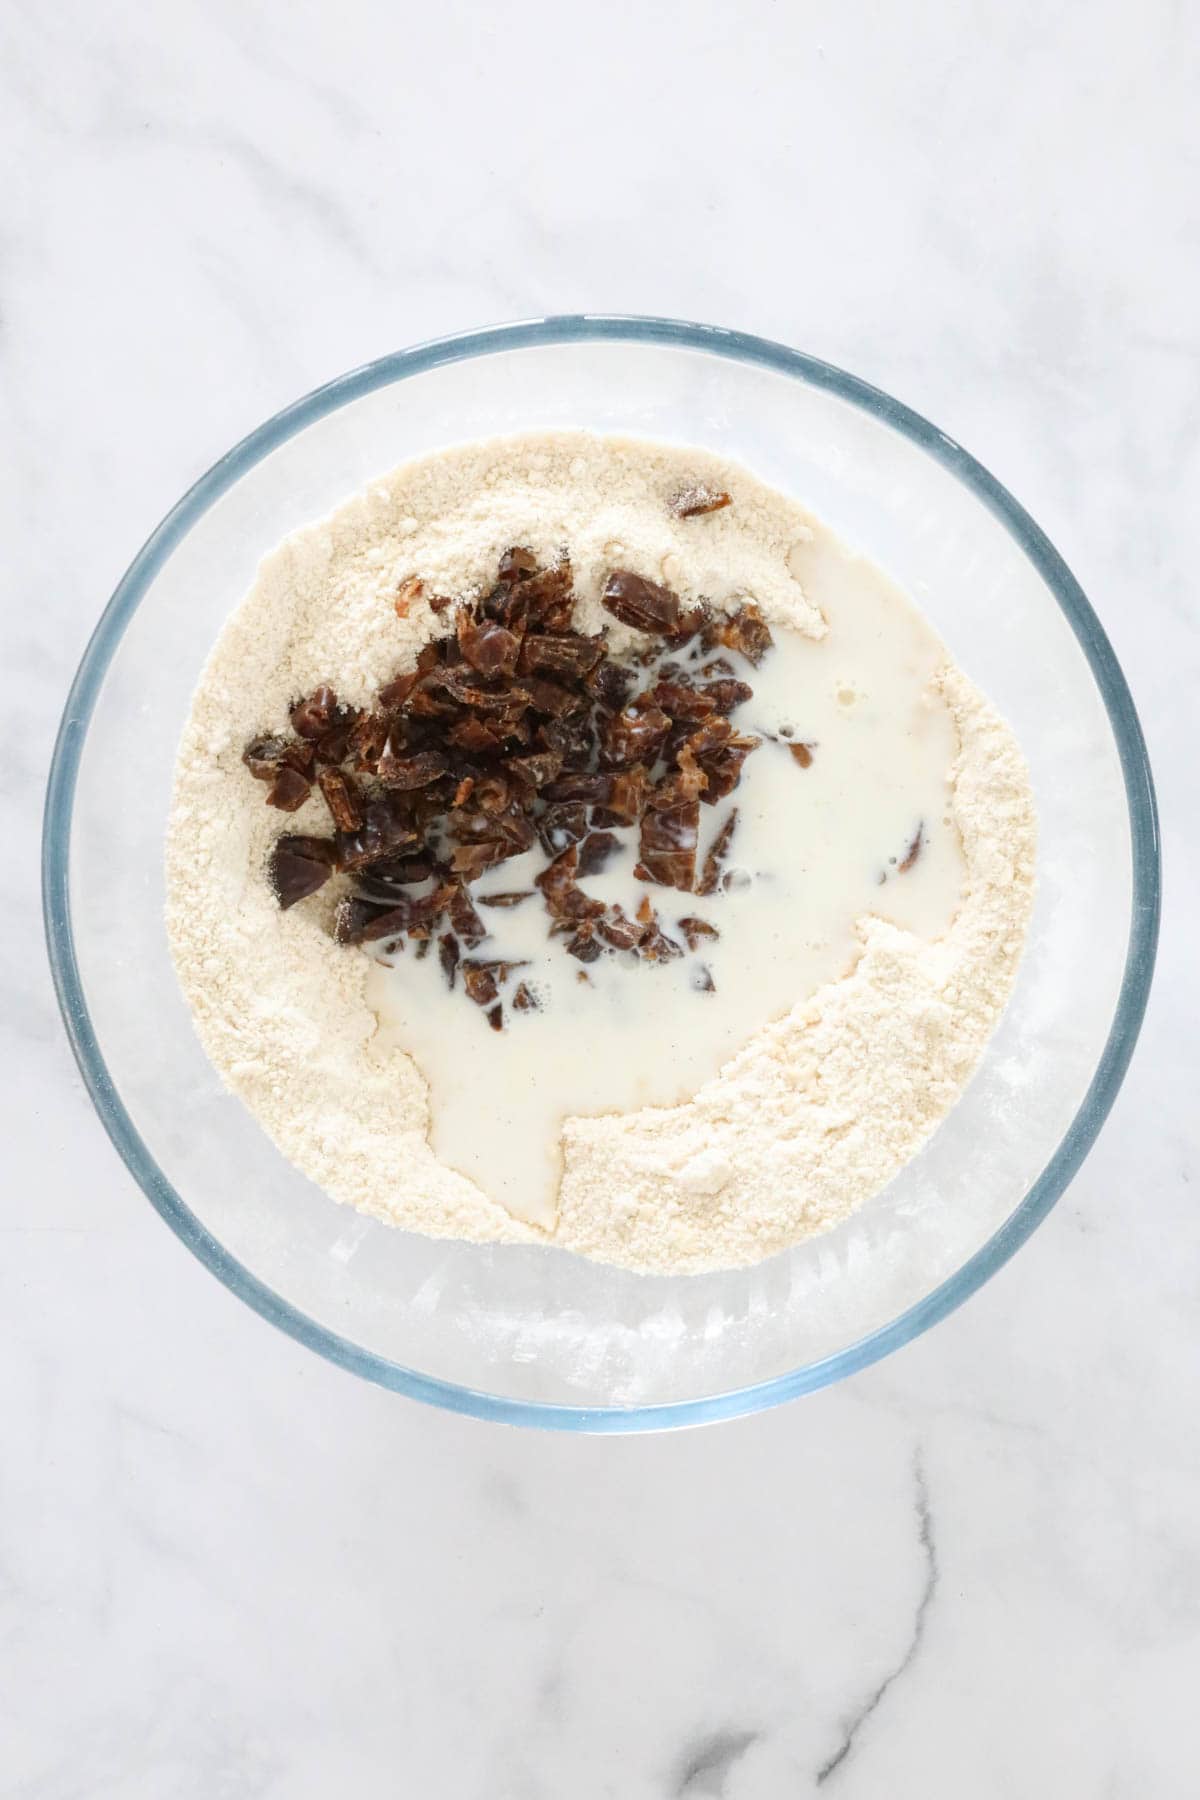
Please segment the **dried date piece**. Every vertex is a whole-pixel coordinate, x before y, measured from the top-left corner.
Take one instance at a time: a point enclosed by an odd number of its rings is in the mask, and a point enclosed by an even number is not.
[[[609,831],[592,831],[582,841],[579,846],[578,873],[582,878],[599,873],[619,847],[618,839]]]
[[[538,836],[548,855],[555,856],[570,844],[583,838],[587,831],[587,807],[582,803],[558,803],[545,806],[537,821]]]
[[[439,960],[450,990],[454,989],[457,969],[460,958],[460,949],[458,940],[452,932],[447,932],[438,938]]]
[[[355,832],[338,832],[336,840],[339,869],[350,871],[364,868],[385,858],[395,858],[418,848],[421,841],[418,833],[405,818],[385,798],[367,802],[362,826]]]
[[[604,653],[602,640],[573,633],[527,635],[521,645],[518,666],[521,675],[549,675],[560,681],[580,681],[590,673]]]
[[[268,782],[274,782],[288,746],[288,740],[277,736],[260,736],[250,741],[243,750],[242,761],[256,779]]]
[[[603,749],[606,762],[613,766],[653,762],[670,731],[672,722],[669,716],[645,696],[640,696],[608,722],[604,737]]]
[[[336,695],[331,687],[323,684],[314,690],[312,694],[294,704],[290,713],[290,721],[298,736],[307,739],[319,739],[328,728],[333,720],[337,703]]]
[[[731,495],[726,491],[714,489],[701,481],[677,492],[668,503],[668,509],[675,517],[686,518],[710,514],[729,506],[732,502]]]
[[[403,792],[425,787],[446,772],[449,765],[447,756],[443,752],[435,750],[420,751],[410,756],[401,755],[390,736],[379,758],[376,772],[381,782],[387,787]]]
[[[645,808],[649,784],[648,772],[644,765],[637,764],[629,768],[615,771],[611,776],[606,800],[603,806],[596,806],[593,812],[593,825],[604,827],[620,827],[638,823]]]
[[[625,704],[633,687],[635,678],[633,671],[611,661],[604,659],[595,666],[585,678],[584,686],[599,706],[611,711],[619,711]]]
[[[800,767],[806,769],[810,767],[813,761],[812,748],[810,744],[802,742],[789,744],[790,754]]]
[[[907,873],[915,864],[923,847],[924,839],[924,826],[923,821],[918,825],[916,833],[910,842],[903,858],[897,866],[897,873]]]
[[[425,896],[400,898],[392,907],[384,908],[357,895],[345,898],[339,903],[335,919],[335,935],[340,943],[355,944],[378,941],[400,932],[427,938],[445,910],[446,890],[436,889]]]
[[[475,620],[468,609],[460,609],[457,625],[457,641],[464,658],[476,672],[486,677],[510,676],[515,673],[522,648],[521,637],[497,622],[487,619]]]
[[[701,875],[694,890],[700,895],[710,895],[716,892],[721,880],[724,863],[727,857],[737,825],[738,809],[733,807],[723,822],[706,855]]]
[[[487,930],[464,886],[458,882],[448,885],[446,907],[449,921],[463,943],[470,949],[478,945],[487,935]]]
[[[406,618],[412,606],[422,596],[424,589],[424,582],[418,575],[410,575],[399,584],[394,604],[395,611],[401,619]]]
[[[647,633],[669,636],[678,630],[680,619],[679,598],[672,590],[647,580],[627,570],[615,570],[608,577],[602,593],[602,604],[620,622]]]
[[[540,1004],[535,995],[526,982],[522,981],[513,993],[511,1003],[514,1008],[519,1011],[532,1011],[540,1009]]]
[[[703,939],[716,940],[721,933],[707,921],[696,916],[688,916],[680,919],[678,925],[684,936],[690,950],[695,951]]]
[[[719,643],[738,652],[756,666],[773,646],[773,640],[760,610],[755,602],[747,600],[732,614],[711,622],[705,633],[705,645],[710,648]]]
[[[319,890],[328,879],[334,862],[335,848],[331,840],[299,835],[285,835],[276,840],[268,861],[268,879],[282,910],[286,909]]]
[[[499,563],[499,577],[502,582],[517,583],[536,573],[538,569],[538,562],[534,553],[526,547],[514,546],[504,552]]]
[[[380,756],[389,737],[389,724],[387,716],[382,713],[365,713],[359,717],[348,735],[347,744],[347,758],[352,761],[356,771],[363,773],[374,773]]]
[[[497,1000],[499,991],[492,965],[465,958],[460,965],[465,989],[469,998],[482,1007],[489,1007]]]
[[[603,952],[603,946],[596,934],[596,922],[589,919],[583,919],[566,945],[567,952],[583,963],[591,963],[597,960]]]
[[[312,784],[308,779],[287,763],[283,763],[279,767],[266,797],[268,805],[287,812],[297,811],[310,796]]]
[[[361,828],[364,818],[362,801],[353,778],[337,769],[326,768],[322,770],[318,778],[319,786],[329,808],[335,826],[340,830],[352,833]]]
[[[640,859],[634,870],[636,878],[691,892],[695,876],[695,863],[698,838],[699,800],[690,800],[678,805],[660,809],[648,808],[642,818],[640,832]]]
[[[657,917],[653,917],[649,926],[644,929],[639,943],[638,952],[644,959],[655,962],[671,960],[680,957],[684,954],[683,946],[663,931]]]
[[[708,682],[700,691],[710,697],[716,710],[722,714],[727,714],[752,697],[753,690],[748,684],[736,679],[724,678]]]

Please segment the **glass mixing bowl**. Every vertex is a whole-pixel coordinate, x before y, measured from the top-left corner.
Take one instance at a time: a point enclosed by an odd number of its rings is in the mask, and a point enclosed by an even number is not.
[[[1008,1258],[1052,1207],[1094,1140],[1123,1077],[1144,1011],[1157,934],[1159,867],[1152,775],[1129,691],[1094,613],[1060,557],[1024,510],[962,449],[908,409],[853,377],[783,347],[727,330],[656,320],[580,315],[484,330],[395,354],[332,382],[264,424],[203,477],[156,530],[117,589],[87,649],[67,703],[49,779],[44,838],[44,901],[49,950],[63,1015],[82,1074],[112,1140],[155,1207],[196,1255],[258,1313],[332,1360],[387,1387],[464,1413],[564,1429],[639,1430],[737,1416],[814,1389],[872,1362],[945,1316]],[[205,658],[266,550],[397,462],[464,440],[541,427],[622,431],[705,446],[734,458],[805,503],[897,577],[1015,728],[1030,760],[1040,816],[1039,889],[1031,936],[1011,1004],[973,1082],[923,1152],[872,1202],[836,1230],[751,1269],[698,1277],[643,1277],[594,1265],[554,1250],[441,1243],[396,1231],[337,1205],[287,1163],[206,1062],[173,976],[165,934],[162,847],[177,740]]]

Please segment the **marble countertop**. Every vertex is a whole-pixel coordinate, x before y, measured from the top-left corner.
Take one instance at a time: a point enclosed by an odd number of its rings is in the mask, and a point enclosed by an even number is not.
[[[993,0],[886,8],[849,3],[554,6],[204,4],[115,10],[67,3],[8,10],[0,72],[4,302],[4,686],[0,972],[5,1162],[0,1269],[0,1795],[6,1800],[317,1800],[432,1795],[454,1800],[792,1800],[818,1792],[853,1800],[1170,1800],[1200,1784],[1200,1223],[1193,1186],[1200,970],[1182,926],[1200,887],[1196,834],[1200,397],[1196,15],[1168,0],[1057,9]],[[408,342],[500,318],[611,308],[735,324],[801,346],[888,388],[964,442],[1030,507],[1076,570],[1114,640],[1147,727],[1164,809],[1171,895],[1157,986],[1134,1067],[1098,1145],[1064,1200],[1017,1258],[949,1322],[863,1376],[764,1417],[675,1436],[614,1440],[543,1436],[442,1415],[357,1382],[270,1329],[219,1286],[162,1226],[109,1147],[78,1081],[51,997],[38,925],[35,850],[45,766],[69,676],[106,596],[144,535],[199,472],[260,419],[331,374]]]

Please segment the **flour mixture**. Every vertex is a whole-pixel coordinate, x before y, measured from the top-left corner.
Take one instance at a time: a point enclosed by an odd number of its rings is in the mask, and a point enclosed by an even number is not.
[[[169,924],[175,962],[209,1057],[289,1157],[337,1198],[408,1229],[485,1241],[550,1243],[639,1270],[690,1271],[749,1263],[830,1226],[880,1189],[919,1147],[965,1085],[1008,997],[1032,901],[1035,824],[1026,770],[1012,735],[897,588],[793,502],[706,452],[621,439],[558,434],[476,444],[403,467],[275,551],[220,638],[201,683],[181,748],[168,842]]]

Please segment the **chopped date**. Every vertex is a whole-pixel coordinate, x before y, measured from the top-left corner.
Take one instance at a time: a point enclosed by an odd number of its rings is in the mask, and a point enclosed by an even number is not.
[[[569,561],[565,559],[552,567],[526,574],[521,580],[518,590],[522,601],[528,609],[528,616],[532,624],[554,631],[570,629],[574,605],[573,592],[573,570]]]
[[[349,945],[363,942],[362,932],[372,920],[391,916],[391,906],[380,905],[362,896],[344,896],[337,902],[333,922],[333,935],[338,944]]]
[[[706,778],[706,785],[702,796],[706,803],[712,804],[728,795],[739,783],[745,758],[759,745],[759,739],[747,737],[735,737],[721,747],[697,758]]]
[[[652,690],[654,702],[676,721],[701,720],[718,710],[716,702],[710,693],[692,688],[682,681],[663,679],[661,677]]]
[[[487,935],[487,931],[466,889],[460,881],[447,885],[446,910],[450,923],[461,940],[469,948],[474,948]]]
[[[454,988],[460,956],[459,941],[451,931],[441,935],[438,940],[438,950],[440,964],[450,990]]]
[[[806,769],[811,767],[813,761],[812,744],[796,741],[788,746],[792,757],[800,767]]]
[[[418,575],[410,575],[400,582],[394,604],[394,609],[400,618],[405,618],[412,607],[424,592],[424,582]]]
[[[323,769],[318,778],[319,785],[332,817],[335,827],[345,832],[355,832],[362,826],[364,817],[361,798],[352,776],[335,769]]]
[[[337,704],[336,694],[330,686],[322,684],[315,689],[311,695],[296,702],[290,711],[290,721],[297,735],[306,739],[319,739],[332,722]]]
[[[653,918],[650,924],[644,931],[639,944],[639,954],[647,960],[657,962],[670,960],[680,957],[684,954],[683,945],[663,931],[657,918]]]
[[[373,942],[403,930],[411,936],[428,935],[445,910],[446,894],[444,889],[436,889],[425,896],[400,898],[392,907],[382,909],[376,904],[357,896],[346,897],[338,904],[334,935],[343,943]]]
[[[711,622],[705,630],[705,646],[711,648],[718,643],[743,655],[753,664],[758,665],[773,645],[773,640],[760,610],[755,602],[747,600],[732,614]]]
[[[387,716],[381,713],[364,713],[358,720],[349,733],[347,744],[347,755],[359,773],[374,773],[389,736],[389,722]]]
[[[596,935],[596,925],[594,921],[585,919],[580,924],[566,945],[567,952],[585,964],[595,962],[603,952],[603,946]]]
[[[610,777],[604,773],[580,772],[566,775],[547,784],[544,791],[547,802],[581,802],[585,804],[602,804],[608,800],[611,789]]]
[[[532,1011],[540,1009],[540,1004],[535,993],[531,990],[526,982],[522,981],[515,990],[511,998],[511,1003],[515,1010],[522,1011]]]
[[[480,905],[491,908],[504,909],[511,909],[534,897],[534,889],[497,892],[476,896]]]
[[[518,962],[484,962],[469,958],[462,960],[459,966],[468,996],[479,1006],[489,1006],[498,998],[500,985],[509,979],[513,970],[524,965]]]
[[[581,680],[594,668],[604,653],[602,640],[596,638],[567,633],[558,635],[528,634],[521,645],[518,666],[521,675],[549,675],[561,681]]]
[[[674,808],[698,798],[708,798],[709,777],[685,742],[677,753],[677,767],[660,778],[649,793],[647,803],[652,809],[659,810]]]
[[[586,704],[586,698],[555,681],[536,675],[527,678],[524,684],[529,703],[534,711],[558,719],[582,710]]]
[[[353,874],[356,891],[364,897],[389,905],[394,904],[409,886],[420,885],[443,871],[431,860],[416,858],[411,860],[399,859],[383,859]]]
[[[582,841],[579,848],[578,873],[582,878],[599,873],[606,865],[611,857],[619,848],[618,839],[609,831],[592,831]]]
[[[476,717],[471,716],[455,722],[446,733],[447,742],[454,747],[475,754],[489,754],[498,752],[503,748],[505,737],[503,722],[490,723]]]
[[[712,488],[705,483],[700,482],[677,491],[668,503],[669,511],[677,517],[686,518],[710,514],[731,505],[732,497],[728,492]]]
[[[510,676],[515,672],[522,647],[521,637],[498,623],[486,618],[477,621],[466,608],[460,610],[457,627],[457,641],[465,659],[475,671],[486,677]]]
[[[587,807],[581,802],[562,802],[546,806],[537,820],[537,832],[543,848],[549,856],[556,856],[570,844],[582,839],[587,831]]]
[[[330,840],[298,835],[285,835],[277,839],[272,849],[268,863],[268,879],[282,909],[287,909],[319,890],[329,878],[336,848]]]
[[[612,772],[605,805],[594,807],[593,823],[600,827],[626,826],[638,823],[645,808],[649,784],[648,772],[644,765],[636,764],[632,767]]]
[[[622,623],[648,633],[669,636],[678,630],[680,619],[679,597],[671,590],[626,570],[615,570],[608,577],[602,593],[602,602],[605,608]]]
[[[528,547],[514,546],[506,550],[500,558],[498,574],[502,582],[517,583],[536,573],[538,569],[537,556]]]
[[[738,810],[735,806],[729,812],[718,831],[705,857],[701,875],[694,890],[700,895],[710,895],[717,892],[738,820]]]
[[[905,873],[912,869],[916,862],[923,847],[924,839],[924,824],[922,820],[908,846],[904,856],[897,866],[897,873]]]
[[[420,838],[416,830],[385,799],[369,801],[366,805],[362,827],[355,832],[338,832],[336,836],[338,867],[346,872],[366,867],[385,858],[394,858],[419,847]]]
[[[266,797],[269,805],[283,811],[296,812],[310,796],[312,784],[306,777],[287,763],[283,763],[279,767]]]
[[[609,720],[604,735],[604,755],[607,762],[616,765],[653,762],[671,729],[672,721],[662,709],[652,703],[642,704],[636,700]]]
[[[618,903],[608,910],[604,918],[596,922],[596,932],[610,947],[618,950],[629,951],[637,949],[647,934],[647,924],[638,920],[630,920]]]
[[[635,868],[636,878],[691,892],[694,880],[699,818],[699,800],[689,800],[679,805],[661,809],[648,809],[642,819],[640,831],[640,859]]]
[[[635,672],[605,658],[594,666],[585,679],[585,686],[595,702],[601,707],[610,711],[618,711],[625,705],[635,681]]]
[[[682,932],[690,950],[695,951],[703,939],[714,940],[720,936],[719,931],[711,923],[697,916],[685,916],[678,921],[678,927]]]
[[[514,853],[511,847],[499,841],[491,841],[458,845],[452,850],[451,865],[454,874],[466,881],[474,880],[489,868],[505,860]]]
[[[753,690],[747,683],[733,678],[723,678],[706,683],[700,691],[711,699],[715,710],[722,714],[727,714],[751,698]]]
[[[462,705],[485,712],[506,712],[517,704],[528,705],[532,698],[527,686],[489,689],[480,686],[473,670],[446,666],[430,679],[431,687],[440,688],[453,700]]]
[[[528,783],[535,791],[546,788],[556,777],[562,769],[564,759],[562,753],[552,750],[546,750],[525,755],[510,757],[505,766],[506,770],[514,774],[524,783]]]
[[[280,764],[288,747],[288,740],[277,736],[260,736],[250,741],[243,752],[242,761],[256,779],[273,783],[278,772]]]

